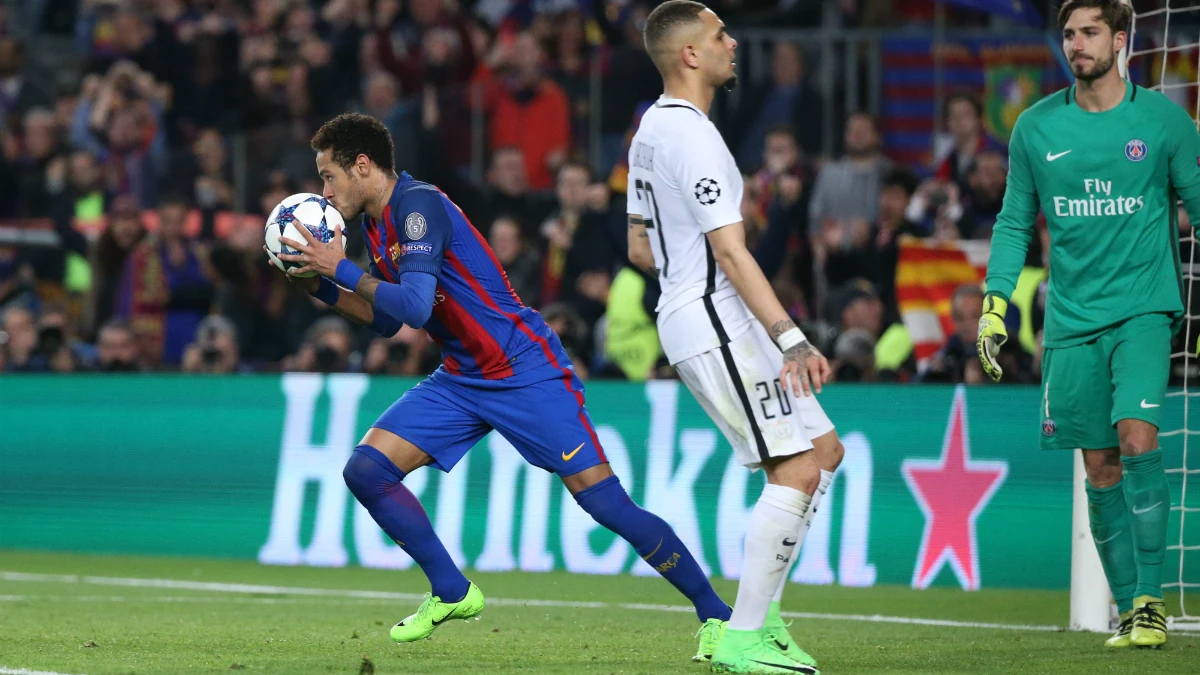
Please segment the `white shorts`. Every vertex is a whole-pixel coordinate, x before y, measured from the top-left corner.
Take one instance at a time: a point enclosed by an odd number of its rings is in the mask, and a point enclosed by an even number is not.
[[[784,457],[805,452],[813,447],[811,440],[832,431],[834,427],[814,395],[796,397],[778,380],[783,364],[782,353],[759,322],[755,322],[727,345],[686,359],[675,365],[681,379],[732,445],[735,455],[742,464],[754,471],[769,457]]]

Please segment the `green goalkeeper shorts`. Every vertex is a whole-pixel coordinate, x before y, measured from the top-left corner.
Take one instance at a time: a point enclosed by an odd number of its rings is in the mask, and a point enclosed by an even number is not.
[[[1041,413],[1041,449],[1102,449],[1118,447],[1117,422],[1124,419],[1137,419],[1159,426],[1169,374],[1172,331],[1172,319],[1165,314],[1149,314],[1134,317],[1085,343],[1068,347],[1045,350],[1043,358]]]

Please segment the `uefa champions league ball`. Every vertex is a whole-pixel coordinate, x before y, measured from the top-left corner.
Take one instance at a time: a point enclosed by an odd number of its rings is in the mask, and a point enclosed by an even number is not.
[[[299,230],[300,225],[306,227],[317,241],[327,243],[334,240],[334,229],[343,229],[342,245],[344,250],[346,242],[343,219],[338,211],[325,199],[319,195],[308,193],[300,193],[285,198],[273,210],[267,220],[265,230],[265,241],[270,261],[285,273],[288,269],[303,267],[303,263],[286,261],[277,257],[280,253],[294,255],[302,252],[280,243],[279,238],[283,237],[303,244],[306,240]],[[307,272],[294,276],[305,277],[315,276],[317,272]]]

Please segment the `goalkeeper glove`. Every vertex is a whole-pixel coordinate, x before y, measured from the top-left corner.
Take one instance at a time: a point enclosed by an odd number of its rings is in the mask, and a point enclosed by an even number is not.
[[[1003,371],[996,358],[1003,344],[1007,341],[1008,337],[1004,319],[1008,303],[1003,299],[994,295],[986,295],[984,302],[983,313],[978,325],[977,351],[984,371],[994,382],[999,382]]]

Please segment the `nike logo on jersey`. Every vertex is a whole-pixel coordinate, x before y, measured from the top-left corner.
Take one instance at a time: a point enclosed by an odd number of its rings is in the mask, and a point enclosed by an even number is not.
[[[1101,540],[1097,540],[1095,543],[1098,545],[1104,544],[1114,540],[1116,538],[1122,533],[1118,532],[1108,538]]]
[[[568,461],[572,459],[580,450],[584,445],[582,442],[579,446],[569,453],[564,451],[561,456],[563,461]]]
[[[1161,404],[1149,404],[1144,398],[1140,403],[1140,407],[1144,409],[1156,408],[1161,406]]]
[[[795,539],[790,539],[785,538],[782,542],[782,545],[788,547],[793,546],[797,543]]]
[[[1057,154],[1047,153],[1046,158],[1047,162],[1052,162],[1072,152],[1072,150],[1068,150]]]
[[[1160,501],[1146,508],[1142,509],[1135,507],[1132,509],[1133,515],[1140,515],[1148,512],[1156,508],[1162,504],[1162,501]]]

